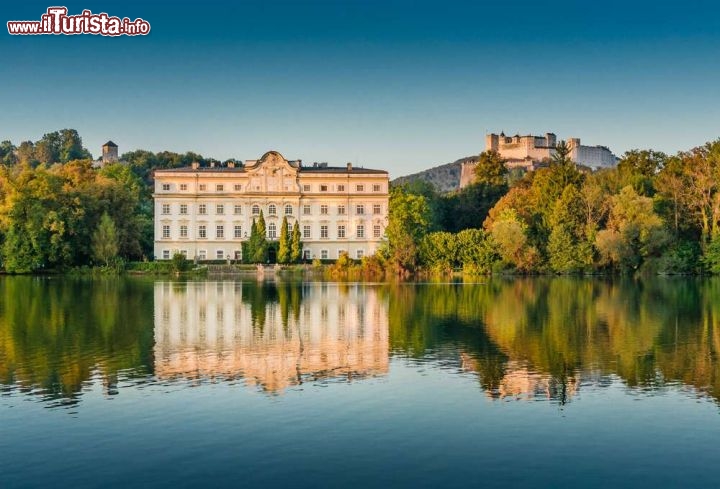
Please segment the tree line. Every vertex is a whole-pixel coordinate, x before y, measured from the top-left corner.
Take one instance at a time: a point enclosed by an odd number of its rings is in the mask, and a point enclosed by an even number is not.
[[[496,152],[485,152],[480,155],[473,184],[457,192],[441,195],[428,184],[417,182],[391,188],[389,224],[386,231],[387,241],[380,253],[388,267],[403,274],[422,270],[445,271],[461,268],[470,273],[631,273],[640,272],[677,274],[720,273],[720,139],[690,150],[670,156],[653,150],[633,150],[625,153],[616,167],[594,171],[576,165],[569,157],[569,149],[562,141],[551,159],[543,168],[522,174],[515,170],[509,171],[502,157]]]

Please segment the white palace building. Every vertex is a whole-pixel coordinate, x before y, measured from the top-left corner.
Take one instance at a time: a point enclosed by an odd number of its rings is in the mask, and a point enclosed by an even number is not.
[[[269,151],[258,160],[248,160],[243,167],[232,164],[203,167],[197,164],[185,168],[155,170],[154,252],[156,259],[170,259],[177,251],[196,260],[241,259],[241,243],[249,239],[252,221],[263,212],[268,240],[278,240],[283,217],[287,217],[290,228],[298,221],[303,245],[303,258],[337,259],[343,251],[355,259],[374,253],[382,241],[387,223],[388,209],[389,176],[387,171],[353,167],[350,163],[342,167],[330,167],[325,164],[303,166],[301,160],[289,161],[276,151]]]

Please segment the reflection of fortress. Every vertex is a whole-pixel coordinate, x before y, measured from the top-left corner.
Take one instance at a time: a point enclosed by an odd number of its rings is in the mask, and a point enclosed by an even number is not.
[[[345,288],[328,284],[308,284],[277,292],[272,301],[250,296],[261,291],[260,286],[229,282],[166,283],[155,283],[155,371],[159,378],[242,378],[269,391],[279,391],[289,386],[320,378],[365,376],[388,373],[388,314],[386,306],[372,288],[350,285]]]
[[[495,389],[486,391],[490,398],[526,400],[545,399],[559,400],[564,403],[576,394],[579,386],[579,379],[576,373],[566,379],[564,383],[560,382],[548,374],[536,372],[517,362],[511,361],[505,366],[505,371]],[[461,354],[462,368],[468,371],[481,372],[474,358],[466,353]]]

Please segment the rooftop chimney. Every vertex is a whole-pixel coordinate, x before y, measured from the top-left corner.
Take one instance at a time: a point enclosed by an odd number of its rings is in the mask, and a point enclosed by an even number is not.
[[[191,168],[194,169],[198,169],[199,167],[199,162],[196,161],[191,163]]]
[[[348,172],[352,171],[352,164],[353,163],[349,162],[347,164],[347,170]]]
[[[227,163],[227,167],[230,168],[235,168],[235,162],[230,161],[230,162]]]

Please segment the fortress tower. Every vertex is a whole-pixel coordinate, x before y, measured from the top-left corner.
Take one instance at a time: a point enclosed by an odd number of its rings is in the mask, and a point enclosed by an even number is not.
[[[102,163],[105,164],[111,163],[118,162],[119,159],[118,154],[118,147],[113,141],[107,141],[102,147]]]

